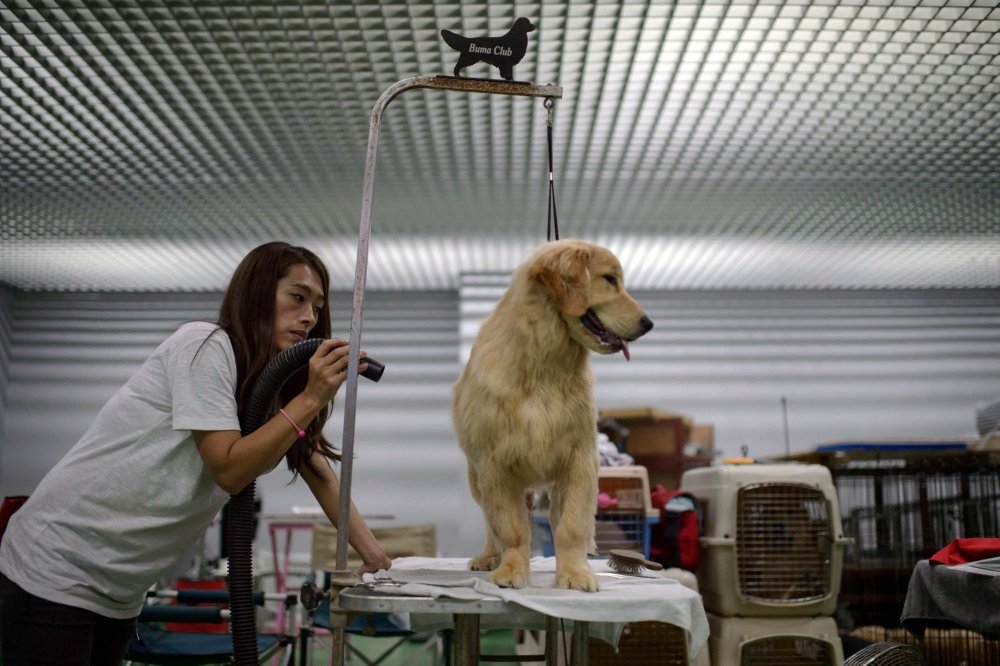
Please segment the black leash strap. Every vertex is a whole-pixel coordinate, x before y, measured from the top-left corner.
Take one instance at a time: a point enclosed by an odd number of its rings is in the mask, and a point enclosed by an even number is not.
[[[552,97],[547,97],[544,102],[544,105],[547,110],[547,133],[548,155],[548,175],[549,187],[548,210],[547,240],[558,240],[559,236],[554,183],[553,156],[553,111],[554,101]]]

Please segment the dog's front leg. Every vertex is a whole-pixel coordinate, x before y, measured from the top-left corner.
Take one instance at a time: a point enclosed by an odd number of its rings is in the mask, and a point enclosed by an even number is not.
[[[594,541],[597,483],[596,465],[587,459],[578,461],[562,477],[552,484],[550,491],[552,513],[555,517],[553,528],[556,553],[556,587],[595,592],[600,587],[587,562],[587,555]]]
[[[497,484],[481,484],[480,489],[481,504],[487,519],[492,536],[496,538],[501,552],[500,562],[490,575],[490,580],[501,587],[523,588],[529,584],[530,574],[530,546],[531,518],[530,513],[524,501],[524,489]],[[481,482],[485,478],[480,476]]]

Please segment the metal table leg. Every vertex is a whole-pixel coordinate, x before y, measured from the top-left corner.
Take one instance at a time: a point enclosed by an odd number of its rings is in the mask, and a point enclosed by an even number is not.
[[[480,616],[476,614],[454,614],[454,626],[455,666],[478,666],[480,654],[479,649],[479,636]]]
[[[571,666],[588,666],[589,662],[589,622],[574,621],[571,646],[571,658],[570,662]]]
[[[546,666],[558,666],[559,661],[558,657],[559,651],[559,622],[558,618],[551,616],[546,616],[545,657]]]

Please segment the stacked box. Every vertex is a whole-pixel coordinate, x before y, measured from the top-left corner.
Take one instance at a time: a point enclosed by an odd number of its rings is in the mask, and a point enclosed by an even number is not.
[[[634,458],[637,464],[646,467],[651,485],[662,485],[669,490],[676,490],[679,486],[681,477],[685,470],[696,466],[707,465],[711,460],[715,429],[710,424],[696,425],[689,416],[648,407],[604,409],[599,412],[600,419],[612,419],[629,431],[624,451]],[[697,445],[694,451],[686,452],[689,442]]]

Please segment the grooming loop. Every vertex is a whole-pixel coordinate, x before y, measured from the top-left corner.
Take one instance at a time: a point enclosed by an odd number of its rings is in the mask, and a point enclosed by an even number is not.
[[[422,88],[463,92],[535,97],[543,97],[550,100],[562,97],[562,88],[551,85],[538,86],[528,83],[437,76],[433,77],[413,77],[401,80],[385,89],[372,109],[363,187],[361,220],[359,226],[357,255],[349,345],[349,355],[344,410],[344,420],[340,477],[339,516],[349,515],[350,505],[357,400],[358,368],[360,364],[361,332],[368,258],[377,151],[382,116],[391,101],[405,91]],[[336,572],[346,572],[348,549],[349,530],[346,525],[337,534]],[[343,663],[343,629],[336,629],[333,639],[335,663]],[[341,590],[331,589],[331,595],[336,595]]]
[[[548,160],[548,211],[547,240],[558,240],[559,236],[557,215],[554,184],[553,151],[553,135],[554,97],[546,97],[543,105],[547,112],[547,138]]]

